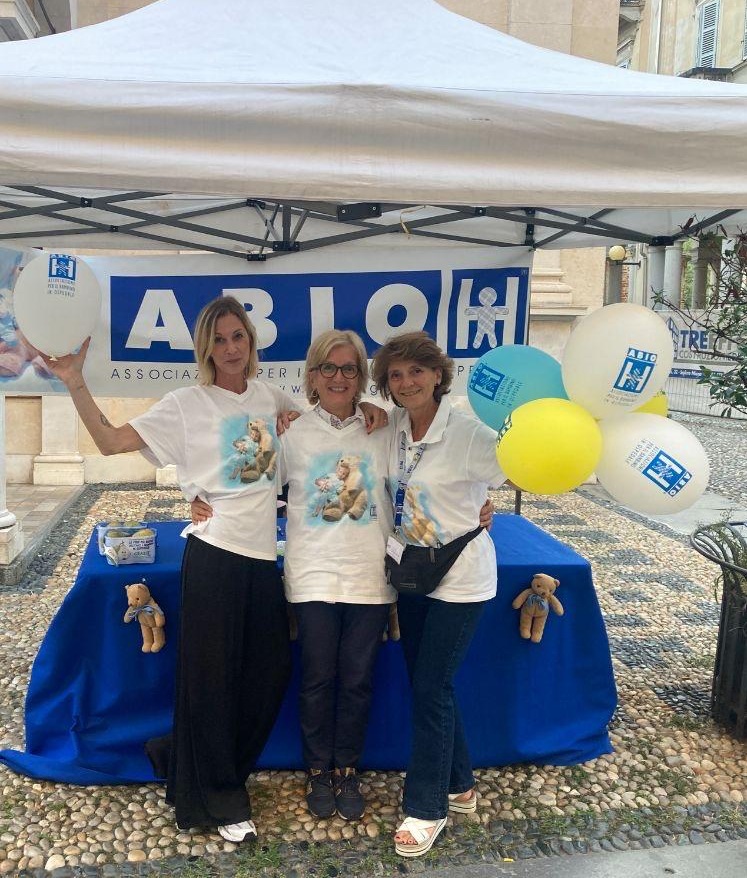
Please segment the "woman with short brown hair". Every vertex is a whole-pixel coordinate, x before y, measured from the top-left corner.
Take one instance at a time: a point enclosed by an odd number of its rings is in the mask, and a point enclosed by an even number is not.
[[[401,638],[413,693],[412,750],[404,785],[403,808],[406,818],[395,834],[395,851],[405,857],[426,854],[445,825],[449,811],[473,812],[477,804],[474,775],[454,690],[454,676],[464,658],[486,603],[496,593],[497,567],[494,546],[488,534],[475,528],[487,490],[506,481],[495,456],[496,433],[470,415],[452,408],[448,398],[453,375],[453,362],[425,332],[412,332],[391,338],[373,357],[372,376],[382,396],[393,399],[397,407],[392,414],[393,441],[390,448],[389,469],[390,492],[395,499],[394,532],[387,545],[388,564],[398,564],[407,545],[426,546],[435,552],[456,540],[467,540],[452,567],[430,594],[399,593],[398,604]]]

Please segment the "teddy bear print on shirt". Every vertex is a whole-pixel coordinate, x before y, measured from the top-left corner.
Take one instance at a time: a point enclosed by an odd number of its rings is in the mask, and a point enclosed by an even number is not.
[[[337,471],[325,475],[314,479],[314,484],[317,490],[311,499],[314,506],[313,516],[318,517],[328,505],[335,503],[339,494],[344,489],[344,481],[337,475]]]
[[[438,547],[442,545],[438,535],[436,524],[428,515],[422,489],[417,486],[408,486],[405,495],[405,506],[402,525],[402,531],[408,541],[415,544],[425,545],[431,547]]]
[[[277,451],[274,430],[270,427],[268,419],[257,417],[248,419],[244,416],[234,416],[225,420],[222,427],[222,444],[224,460],[223,475],[226,485],[233,487],[255,483],[266,477],[271,482],[275,477],[277,462]]]
[[[446,542],[442,528],[437,519],[431,514],[428,491],[418,482],[411,482],[406,487],[401,521],[399,528],[404,539],[409,544],[426,546],[436,548],[443,546]],[[392,500],[397,496],[398,484],[396,477],[390,477],[388,485],[388,491]]]
[[[232,444],[235,451],[230,460],[232,470],[229,479],[233,481],[239,478],[243,470],[253,464],[256,458],[256,454],[258,449],[258,444],[249,434],[246,434],[234,440]]]
[[[248,434],[257,445],[254,462],[242,469],[240,477],[242,482],[248,483],[256,481],[265,476],[270,480],[274,479],[277,462],[277,453],[274,442],[274,437],[265,420],[261,419],[249,420],[247,426]]]
[[[320,518],[326,522],[337,522],[346,517],[355,521],[362,519],[368,510],[369,498],[369,490],[366,477],[366,462],[356,455],[343,455],[336,459],[334,471],[311,477],[313,488],[309,510],[311,517]]]

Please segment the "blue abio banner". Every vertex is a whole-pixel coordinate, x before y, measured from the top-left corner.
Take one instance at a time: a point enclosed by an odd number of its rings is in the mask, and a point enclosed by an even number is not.
[[[86,258],[102,286],[102,316],[93,335],[85,375],[94,395],[154,397],[197,380],[191,336],[199,309],[216,296],[232,295],[244,304],[257,330],[260,350],[261,377],[298,396],[302,395],[303,364],[308,346],[317,334],[329,328],[352,329],[360,334],[370,355],[392,335],[411,330],[426,330],[457,362],[456,394],[465,394],[466,380],[476,359],[494,346],[527,342],[531,254],[525,249],[498,251],[485,248],[413,247],[399,248],[361,247],[357,252],[328,250],[247,264],[229,258],[193,255]],[[4,389],[11,391],[59,392],[59,382],[29,374],[24,385],[23,374]]]

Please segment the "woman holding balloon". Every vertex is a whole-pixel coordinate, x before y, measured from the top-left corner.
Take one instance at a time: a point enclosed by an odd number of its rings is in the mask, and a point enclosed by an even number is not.
[[[290,673],[289,636],[283,586],[276,563],[276,513],[277,491],[274,462],[259,480],[230,479],[231,440],[247,431],[247,421],[262,419],[276,449],[275,426],[277,416],[296,407],[291,398],[277,388],[257,380],[258,356],[256,333],[242,304],[228,295],[211,301],[197,316],[194,339],[201,384],[172,391],[142,415],[121,426],[111,425],[95,403],[82,376],[89,341],[84,342],[79,352],[44,361],[65,384],[82,419],[103,454],[141,450],[161,465],[176,464],[181,487],[187,496],[199,493],[209,498],[216,513],[203,528],[191,527],[183,557],[180,633],[173,735],[148,742],[148,754],[167,776],[166,800],[175,806],[178,827],[213,826],[225,840],[236,843],[257,838],[245,782],[269,736],[283,698]]]
[[[500,485],[505,479],[495,457],[496,432],[468,415],[453,408],[447,398],[454,373],[453,362],[425,332],[412,332],[392,338],[375,355],[371,372],[381,395],[395,402],[389,466],[390,491],[395,499],[395,531],[386,550],[395,564],[407,544],[440,548],[473,531],[488,487]],[[413,692],[413,746],[404,786],[403,809],[406,817],[395,835],[395,849],[401,856],[412,857],[426,853],[445,826],[449,811],[474,812],[477,800],[471,762],[454,690],[454,676],[464,658],[485,605],[496,594],[497,566],[493,542],[484,531],[468,541],[439,585],[429,595],[399,593],[398,608],[402,641]]]

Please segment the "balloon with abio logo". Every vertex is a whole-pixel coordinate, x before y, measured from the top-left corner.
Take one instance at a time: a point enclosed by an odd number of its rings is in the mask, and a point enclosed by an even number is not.
[[[20,330],[31,345],[49,356],[62,356],[73,352],[93,331],[99,319],[101,307],[101,294],[98,282],[91,268],[76,256],[45,253],[35,258],[24,267],[14,287],[13,300],[15,318]]]
[[[540,398],[567,398],[563,383],[559,362],[542,350],[532,346],[515,344],[497,347],[484,354],[477,362],[471,372],[467,390],[468,399],[476,415],[486,424],[496,431],[500,430],[507,416],[514,410],[525,403]]]
[[[562,377],[569,398],[585,408],[597,418],[604,418],[630,411],[643,405],[661,390],[669,375],[673,362],[674,352],[671,334],[661,317],[648,308],[630,303],[617,303],[600,308],[581,320],[569,337],[562,359]]]
[[[629,413],[601,420],[599,424],[602,436],[602,453],[596,468],[596,474],[600,483],[615,500],[635,511],[651,514],[669,514],[688,508],[703,494],[708,483],[710,467],[705,450],[696,437],[680,423],[655,414]]]

